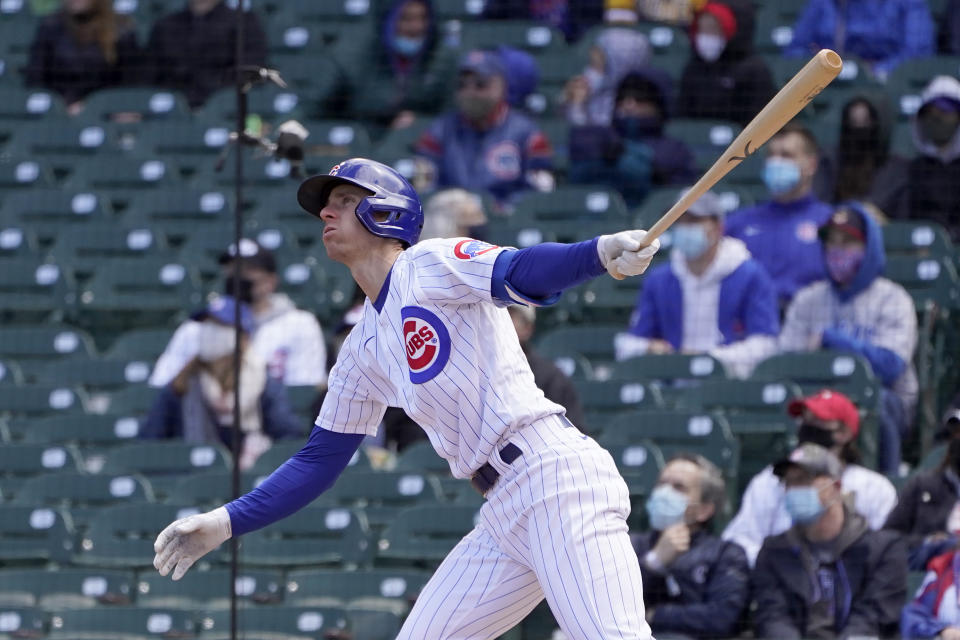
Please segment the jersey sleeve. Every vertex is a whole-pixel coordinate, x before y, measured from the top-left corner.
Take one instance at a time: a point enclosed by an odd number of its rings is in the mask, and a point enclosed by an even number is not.
[[[375,436],[386,409],[387,403],[385,396],[377,391],[352,354],[354,341],[348,339],[341,349],[340,356],[330,373],[328,387],[315,426],[334,432]]]
[[[502,289],[506,269],[503,261],[497,266],[498,258],[505,252],[515,250],[468,238],[450,238],[421,241],[409,249],[415,270],[419,295],[432,303],[469,304],[480,302],[489,302],[504,307],[514,301],[506,301],[494,296],[492,292]]]

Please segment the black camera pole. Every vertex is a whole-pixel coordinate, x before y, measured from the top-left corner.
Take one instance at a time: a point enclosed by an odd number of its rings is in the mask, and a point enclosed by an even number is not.
[[[234,300],[234,326],[235,338],[233,367],[234,387],[233,432],[231,440],[232,464],[231,495],[234,500],[240,496],[240,470],[239,466],[240,442],[242,437],[241,420],[241,340],[242,334],[240,304],[240,284],[244,258],[241,248],[243,221],[243,145],[237,144],[235,151],[234,218],[234,274],[231,294]],[[238,0],[236,11],[236,49],[235,53],[237,114],[236,130],[239,137],[246,131],[248,104],[248,92],[251,87],[243,74],[244,40],[244,0]],[[236,536],[231,536],[230,544],[230,640],[238,640],[238,606],[236,589],[239,559],[239,544]]]

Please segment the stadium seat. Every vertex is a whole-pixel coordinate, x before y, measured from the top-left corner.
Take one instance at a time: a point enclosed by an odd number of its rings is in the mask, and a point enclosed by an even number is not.
[[[0,488],[8,501],[15,497],[19,489],[30,477],[45,474],[78,471],[80,463],[80,456],[74,447],[60,444],[24,444],[4,444],[0,449]],[[0,403],[2,403],[4,394],[0,391]]]
[[[83,124],[70,121],[61,121],[47,122],[26,122],[15,130],[6,148],[8,152],[26,157],[44,156],[51,165],[58,167],[63,166],[69,169],[73,163],[89,161],[103,154],[118,151],[115,140],[116,134],[110,126],[105,124]]]
[[[367,520],[362,511],[336,507],[310,506],[262,530],[245,537],[241,555],[241,562],[248,565],[293,567],[307,565],[334,565],[349,568],[366,565],[373,551]]]
[[[181,189],[164,189],[157,193],[144,193],[134,196],[123,218],[124,223],[133,226],[144,225],[164,235],[168,241],[176,240],[179,244],[192,233],[203,227],[216,227],[225,239],[229,234],[227,226],[232,224],[232,217],[234,206],[232,194],[223,189],[209,189],[197,188]],[[226,246],[226,242],[222,242],[221,250]]]
[[[943,309],[960,309],[960,278],[954,265],[948,257],[939,257],[921,258],[910,256],[888,256],[885,275],[892,280],[902,285],[913,298],[918,311],[922,311],[930,301]]]
[[[173,609],[134,607],[110,608],[109,613],[99,609],[89,609],[59,610],[52,614],[50,640],[139,640],[178,637],[194,637],[198,631],[196,622],[192,613]]]
[[[20,224],[7,222],[5,227],[0,228],[0,263],[9,258],[19,258],[38,255],[39,249],[39,239],[33,229]],[[0,216],[4,215],[0,211]]]
[[[450,467],[448,462],[437,454],[428,440],[420,440],[409,445],[398,455],[396,470],[401,471],[420,472],[443,476],[450,474]]]
[[[95,121],[109,121],[119,114],[136,113],[144,120],[183,120],[190,117],[190,110],[185,97],[178,92],[160,88],[135,87],[98,89],[84,98],[84,107],[81,117],[86,120]]]
[[[410,506],[437,503],[446,500],[439,479],[425,473],[372,471],[366,472],[358,472],[350,473],[349,478],[337,483],[329,492],[329,499],[344,507],[350,507],[363,510],[371,527],[378,530],[383,528],[391,522],[401,510]]]
[[[740,126],[733,122],[677,118],[668,121],[664,131],[665,135],[679,139],[687,145],[693,154],[698,168],[704,170],[713,164],[737,136],[740,132]]]
[[[153,544],[156,537],[162,529],[178,518],[198,513],[197,508],[151,503],[140,503],[105,507],[97,511],[82,539],[72,561],[75,565],[118,568],[151,568],[154,555]]]
[[[145,384],[150,372],[152,363],[140,360],[118,360],[75,358],[68,358],[40,367],[36,374],[36,381],[41,384],[58,385],[78,384],[88,390],[103,389],[114,389],[131,385]]]
[[[944,257],[950,258],[955,253],[949,235],[943,227],[935,222],[921,221],[891,221],[882,227],[884,248],[888,257],[899,255],[908,255],[920,258],[929,258],[938,259]]]
[[[5,636],[9,638],[31,638],[44,637],[49,628],[50,620],[50,613],[38,608],[10,606],[0,606],[0,620],[4,620],[3,631]]]
[[[290,89],[284,89],[274,86],[260,86],[248,92],[248,113],[259,115],[264,120],[279,125],[283,119],[303,117],[301,100],[298,94]],[[236,90],[232,88],[224,88],[211,95],[202,108],[200,115],[207,121],[217,125],[233,126],[236,121]]]
[[[0,89],[0,120],[6,124],[15,121],[42,119],[54,120],[65,117],[65,106],[61,97],[54,92],[45,89],[29,88],[18,86],[5,86]],[[10,42],[4,38],[10,34],[1,26],[0,42]]]
[[[156,571],[148,570],[140,575],[136,584],[137,604],[141,606],[188,610],[206,609],[215,610],[228,609],[230,596],[230,568],[218,568],[202,569],[195,566],[178,581],[174,582],[167,576],[162,576]],[[271,604],[279,602],[283,596],[284,583],[281,572],[270,570],[251,570],[241,567],[235,582],[237,596],[242,607],[248,604]]]
[[[140,424],[137,418],[122,414],[84,414],[80,415],[58,415],[42,418],[11,422],[11,431],[15,432],[25,443],[51,445],[58,444],[71,444],[81,447],[96,447],[113,446],[128,443],[139,434]]]
[[[57,414],[74,414],[83,413],[87,395],[79,388],[64,386],[38,385],[25,385],[16,387],[10,386],[0,387],[0,415],[7,414],[18,416],[35,416]]]
[[[350,120],[311,120],[302,123],[309,132],[306,142],[307,154],[323,156],[338,156],[342,158],[369,155],[371,146],[370,138],[366,129],[358,122]]]
[[[286,197],[290,198],[295,197],[297,181],[291,177],[291,165],[288,159],[257,156],[253,157],[247,156],[244,161],[243,168],[244,184],[252,188],[274,187],[278,192],[283,191]],[[233,187],[236,178],[235,171],[230,167],[221,172],[216,172],[213,167],[201,166],[198,170],[196,182],[202,184],[208,184],[213,188],[221,189],[227,187]]]
[[[493,48],[499,45],[506,45],[525,50],[531,53],[541,53],[553,50],[567,49],[563,34],[541,22],[520,20],[484,20],[464,23],[461,36],[462,50]]]
[[[22,385],[24,380],[21,368],[17,362],[6,358],[0,358],[0,385]]]
[[[289,86],[296,87],[299,95],[310,107],[308,115],[319,115],[325,113],[330,102],[338,97],[337,93],[340,86],[339,69],[334,59],[315,55],[303,55],[299,49],[294,51],[275,53],[270,56],[271,66],[278,70]]]
[[[576,220],[585,222],[596,221],[605,221],[613,225],[627,221],[627,208],[619,192],[603,187],[579,186],[558,187],[553,192],[543,192],[529,191],[516,202],[515,217],[531,220],[542,221]]]
[[[15,260],[5,260],[0,267],[0,317],[7,323],[19,323],[40,322],[54,314],[61,319],[74,305],[76,294],[76,287],[71,274],[60,269],[56,264],[35,258],[23,257]]]
[[[399,614],[390,611],[372,610],[364,608],[354,608],[347,611],[348,618],[350,627],[355,637],[370,640],[394,640],[402,627],[403,617]]]
[[[594,278],[588,283],[583,293],[581,302],[583,309],[582,317],[585,322],[611,324],[620,323],[625,331],[629,325],[631,316],[638,302],[642,280],[638,278],[624,278],[620,280],[608,277]]]
[[[218,507],[234,498],[232,491],[232,471],[217,470],[208,472],[195,472],[178,479],[172,484],[166,497],[166,501],[172,504],[185,504],[212,509]],[[255,484],[255,474],[246,473],[241,475],[240,484],[240,491],[241,495],[251,490]]]
[[[471,506],[448,505],[414,506],[401,512],[380,535],[377,551],[377,563],[383,566],[394,566],[401,565],[427,568],[437,565],[461,539],[465,535],[474,527],[478,509]]]
[[[887,80],[887,90],[894,99],[899,101],[899,114],[903,121],[910,118],[919,106],[919,97],[925,87],[934,76],[945,75],[956,77],[960,74],[960,56],[939,54],[935,56],[909,59],[903,61],[892,70]]]
[[[15,569],[11,568],[0,570],[0,608],[10,606],[37,606],[49,609],[70,609],[91,608],[100,605],[122,605],[131,603],[135,595],[136,583],[134,575],[131,571],[62,567],[51,570],[44,568]]]
[[[37,234],[40,240],[48,243],[56,239],[61,232],[66,233],[76,225],[88,222],[106,222],[110,220],[111,210],[108,200],[91,191],[77,191],[49,188],[32,188],[28,190],[10,192],[4,196],[1,211],[4,220],[17,222],[27,227]]]
[[[665,462],[663,453],[657,445],[649,439],[639,438],[627,442],[622,439],[600,437],[599,442],[612,456],[620,473],[627,484],[631,503],[631,512],[627,522],[632,530],[644,530],[646,526],[646,513],[644,505],[652,490],[656,485]]]
[[[203,164],[214,165],[217,157],[228,143],[232,128],[225,123],[211,123],[200,120],[191,120],[183,122],[151,121],[141,123],[136,127],[131,150],[145,157],[162,157],[169,158],[179,166],[194,169]]]
[[[173,335],[173,330],[165,328],[135,328],[120,334],[106,350],[105,357],[112,359],[144,360],[153,363],[163,351]]]
[[[129,227],[107,222],[95,223],[66,228],[51,249],[51,255],[63,270],[70,270],[78,277],[88,277],[100,268],[104,268],[110,261],[122,258],[132,259],[167,254],[164,239],[147,227]]]
[[[601,326],[569,326],[556,328],[542,334],[535,344],[536,349],[544,356],[552,358],[555,362],[559,359],[569,355],[578,354],[585,356],[590,362],[594,369],[601,367],[606,369],[605,373],[609,376],[609,369],[614,359],[614,338],[617,334],[625,330],[625,325],[603,325]],[[602,380],[602,375],[596,376]]]
[[[47,324],[43,326],[21,326],[0,328],[0,355],[14,358],[20,361],[43,359],[49,360],[69,356],[85,356],[91,359],[95,353],[92,339],[85,331],[68,325]]]
[[[713,357],[705,354],[670,354],[666,355],[646,355],[632,358],[615,363],[611,370],[611,377],[616,380],[637,381],[649,381],[658,386],[665,402],[669,405],[683,406],[690,400],[690,391],[705,380],[727,377],[723,365]]]
[[[52,185],[54,181],[50,169],[45,163],[33,158],[8,156],[0,158],[0,188],[5,191],[13,189],[32,189]]]
[[[245,607],[238,609],[238,628],[244,630],[244,637],[249,639],[298,640],[306,640],[310,638],[328,638],[355,637],[359,640],[361,636],[352,636],[347,612],[342,609],[326,607],[306,607],[270,606],[268,607]],[[230,639],[229,610],[206,611],[199,620],[203,630],[202,638],[212,640],[226,640]]]
[[[12,563],[63,562],[69,559],[74,547],[74,531],[71,517],[66,511],[42,507],[5,505],[0,505],[0,563]]]
[[[609,381],[583,381],[577,384],[577,389],[585,411],[589,414],[604,421],[623,411],[634,409],[660,409],[664,407],[663,400],[657,387],[638,382],[607,380]],[[599,432],[603,430],[605,424],[589,424],[589,432]]]
[[[293,571],[287,575],[284,601],[288,604],[302,606],[332,606],[373,609],[403,614],[407,613],[422,588],[430,577],[429,572],[400,569],[377,569],[350,571],[335,569],[306,569]]]
[[[182,441],[151,440],[128,444],[108,450],[103,473],[121,474],[126,473],[140,473],[149,477],[155,475],[179,475],[228,468],[229,453],[219,444],[193,444]]]
[[[80,163],[76,164],[73,172],[66,183],[73,188],[126,192],[144,189],[155,189],[180,184],[181,177],[174,163],[161,157],[128,157],[120,155],[105,155],[96,162]],[[130,196],[122,193],[125,198]]]
[[[84,530],[100,508],[116,504],[147,502],[153,502],[152,489],[146,479],[135,474],[127,475],[120,475],[69,473],[51,473],[33,477],[24,481],[17,490],[13,504],[28,505],[38,507],[42,506],[54,508],[61,507],[69,510],[78,529]]]

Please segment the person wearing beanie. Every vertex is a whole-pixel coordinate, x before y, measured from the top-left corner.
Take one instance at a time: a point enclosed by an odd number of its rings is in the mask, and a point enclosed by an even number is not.
[[[781,350],[788,352],[824,349],[855,354],[865,359],[882,385],[879,410],[878,470],[887,474],[898,474],[901,457],[901,441],[910,433],[918,394],[918,384],[913,358],[918,339],[916,313],[913,300],[902,286],[884,277],[885,257],[880,227],[859,203],[852,201],[839,206],[819,231],[827,278],[809,285],[797,293],[787,311],[780,342]]]
[[[743,241],[723,236],[724,210],[718,195],[708,190],[677,220],[672,229],[672,249],[669,262],[652,269],[640,293],[627,333],[618,336],[615,342],[617,360],[648,354],[677,353],[707,353],[723,363],[729,376],[747,378],[758,362],[776,353],[779,318],[774,287],[761,265],[752,259]]]
[[[706,3],[695,13],[690,26],[691,54],[682,74],[677,109],[677,117],[731,120],[743,125],[749,122],[775,94],[771,71],[763,60],[754,50],[754,9],[750,0],[715,0]]]
[[[856,442],[860,428],[859,409],[843,393],[827,389],[807,397],[795,400],[788,405],[788,413],[797,420],[797,439],[800,445],[811,443],[825,448],[838,458],[841,468],[839,477],[843,493],[849,496],[854,510],[864,517],[871,529],[881,529],[897,501],[896,491],[891,482],[881,474],[862,466]],[[791,519],[786,507],[783,487],[776,476],[772,466],[768,466],[750,480],[743,495],[739,511],[726,527],[722,538],[741,544],[753,565],[765,538],[783,533],[791,526]]]

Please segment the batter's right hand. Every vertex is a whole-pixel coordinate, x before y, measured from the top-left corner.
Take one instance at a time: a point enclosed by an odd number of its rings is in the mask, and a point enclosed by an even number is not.
[[[207,513],[192,515],[175,521],[166,527],[158,536],[154,544],[155,556],[153,565],[163,577],[173,570],[172,580],[179,580],[197,560],[231,537],[231,525],[229,513],[223,506]]]

